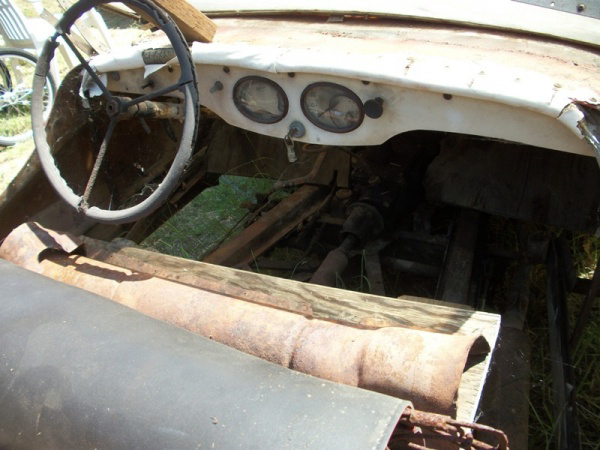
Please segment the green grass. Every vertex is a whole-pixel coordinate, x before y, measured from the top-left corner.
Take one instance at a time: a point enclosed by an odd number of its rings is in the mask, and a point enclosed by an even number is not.
[[[273,181],[259,178],[253,179],[230,176],[221,176],[219,185],[204,191],[184,208],[170,219],[158,230],[145,240],[142,245],[153,248],[164,253],[196,260],[202,259],[211,249],[215,244],[228,237],[231,230],[240,224],[241,220],[248,214],[248,209],[239,206],[243,203],[251,203],[256,201],[255,193],[270,191]]]
[[[25,133],[31,129],[31,119],[28,111],[19,113],[15,112],[4,113],[0,113],[0,136],[11,137]]]
[[[33,4],[25,0],[13,0],[14,2],[24,15],[27,17],[33,18],[38,17],[35,8]],[[43,7],[49,11],[54,14],[59,14],[63,12],[57,0],[42,0]],[[69,4],[74,3],[74,1],[68,1]]]
[[[545,303],[536,308],[539,316],[529,322],[529,334],[532,341],[532,361],[531,365],[532,383],[530,394],[530,416],[529,420],[530,438],[529,449],[548,449],[553,448],[552,444],[555,432],[554,422],[552,411],[552,391],[551,358],[549,353],[548,334],[548,323],[545,314]],[[598,428],[600,421],[600,319],[597,307],[593,312],[590,322],[577,348],[572,356],[577,388],[576,394],[582,443],[584,449],[600,449],[600,434]],[[569,307],[572,312],[578,311],[581,304],[582,296],[570,295],[569,300]],[[544,303],[545,299],[536,299],[536,303]]]

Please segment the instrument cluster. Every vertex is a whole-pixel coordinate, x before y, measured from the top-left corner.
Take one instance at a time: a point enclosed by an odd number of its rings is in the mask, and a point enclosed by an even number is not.
[[[328,82],[318,82],[308,85],[302,92],[300,99],[300,106],[303,113],[308,120],[320,129],[335,133],[348,133],[358,128],[362,124],[365,114],[374,119],[377,113],[371,113],[372,106],[365,111],[365,106],[361,100],[353,91],[339,84]],[[247,76],[238,80],[233,89],[233,101],[238,111],[252,121],[263,124],[273,124],[282,120],[287,116],[290,106],[288,98],[284,90],[274,81],[262,76]]]

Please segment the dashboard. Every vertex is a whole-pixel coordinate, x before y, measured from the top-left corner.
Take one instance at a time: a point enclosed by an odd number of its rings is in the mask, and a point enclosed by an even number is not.
[[[592,154],[588,144],[575,134],[573,128],[540,111],[490,95],[479,97],[452,87],[451,72],[435,74],[442,81],[448,80],[448,87],[414,83],[401,85],[388,77],[364,76],[358,68],[353,72],[349,67],[320,72],[307,70],[298,71],[273,68],[266,61],[264,71],[259,63],[256,68],[235,66],[224,57],[222,65],[205,58],[199,61],[194,52],[201,104],[232,125],[250,131],[282,139],[289,137],[301,142],[325,145],[350,146],[380,145],[395,135],[409,131],[426,130],[459,133],[509,141],[556,150],[587,155]],[[103,72],[111,91],[133,94],[144,94],[176,83],[179,76],[179,67],[171,63],[149,65],[142,62],[133,64],[131,58],[124,63],[116,58],[109,64],[96,64],[97,70]],[[521,92],[513,92],[515,98]]]

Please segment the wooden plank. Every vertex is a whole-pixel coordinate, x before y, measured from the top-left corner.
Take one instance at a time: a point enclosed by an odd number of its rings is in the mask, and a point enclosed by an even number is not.
[[[106,4],[102,4],[97,7],[100,9],[102,9],[112,13],[117,14],[126,18],[131,19],[137,21],[141,17],[128,7],[120,3],[108,3]]]
[[[597,214],[600,203],[600,179],[596,160],[591,157],[521,145],[495,142],[490,143],[479,140],[463,139],[455,142],[450,140],[443,142],[441,152],[428,167],[425,183],[426,194],[430,200],[526,221],[553,225],[571,230],[586,231],[596,229],[600,221]]]
[[[448,307],[452,308],[465,309],[471,311],[475,310],[471,306],[463,304],[453,303],[445,301],[435,299],[431,298],[420,297],[408,295],[402,295],[398,297],[398,298],[415,302],[427,303],[428,304]]]
[[[92,20],[91,11],[89,11],[77,19],[74,25],[86,42],[98,53],[106,53],[110,51],[110,45],[108,41],[108,38],[100,28],[98,28],[98,24]],[[64,12],[72,6],[72,2],[65,0],[57,0],[57,2]]]
[[[252,301],[265,304],[299,313],[309,317],[338,322],[365,328],[379,328],[391,326],[400,326],[434,332],[468,335],[484,335],[491,348],[495,347],[500,325],[500,315],[474,311],[464,307],[456,308],[446,306],[441,302],[425,303],[404,298],[397,299],[343,290],[278,278],[166,255],[131,246],[129,242],[108,243],[84,237],[86,255],[91,258],[126,268],[183,283],[195,285],[203,289]],[[457,419],[473,422],[493,352],[489,352],[484,359],[468,367],[463,374],[457,401]]]
[[[85,39],[74,30],[71,30],[69,36],[75,46],[76,46],[88,56],[94,54],[94,49],[92,45]],[[55,28],[59,20],[49,11],[45,9],[40,13],[40,17],[47,21],[51,25]],[[63,53],[63,56],[68,64],[72,60]],[[60,45],[58,50],[64,49],[64,45]],[[79,64],[78,60],[76,64]]]
[[[367,246],[364,256],[365,262],[364,262],[369,284],[369,291],[377,295],[385,295],[385,289],[380,258],[378,249]]]
[[[75,46],[76,46],[90,56],[93,52],[93,48],[72,29],[70,35]],[[59,45],[58,49],[70,71],[75,65],[79,63],[73,53],[70,54],[65,45]],[[47,21],[54,27],[55,27],[58,21],[47,9],[43,9],[39,16]]]
[[[180,29],[187,41],[196,41],[208,43],[212,41],[217,29],[217,25],[205,15],[184,0],[154,0],[154,2],[168,13]],[[140,10],[132,8],[135,12],[139,13],[142,17],[150,22],[155,22]]]
[[[479,224],[479,212],[468,210],[461,210],[455,224],[453,235],[443,268],[437,297],[448,302],[468,304],[469,299],[469,295],[471,280],[471,276],[476,247]]]
[[[385,297],[305,283],[194,261],[137,248],[105,243],[91,238],[84,238],[87,256],[116,265],[181,282],[188,276],[198,277],[214,283],[222,291],[226,291],[230,285],[242,290],[266,294],[276,298],[294,299],[299,302],[308,303],[312,308],[313,317],[361,325],[361,321],[377,319],[382,323],[443,333],[473,334],[487,325],[495,325],[499,319],[498,315],[441,305],[437,303],[429,304],[410,300]]]

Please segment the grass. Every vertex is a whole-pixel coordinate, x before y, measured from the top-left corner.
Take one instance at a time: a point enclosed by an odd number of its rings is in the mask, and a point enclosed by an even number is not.
[[[18,57],[12,57],[8,55],[4,55],[0,58],[3,75],[0,81],[0,85],[2,89],[2,99],[0,102],[0,136],[7,137],[11,137],[21,135],[31,130],[31,125],[30,110],[33,76],[35,65],[32,61]]]
[[[248,209],[240,206],[244,203],[252,203],[256,201],[255,195],[260,192],[265,192],[270,190],[272,186],[272,180],[258,178],[252,179],[224,175],[220,178],[220,182],[218,186],[205,190],[177,214],[170,219],[157,231],[144,241],[143,245],[167,254],[199,260],[209,252],[214,244],[227,238],[231,229],[237,227],[248,213]]]
[[[552,411],[552,389],[551,360],[548,337],[548,319],[546,311],[546,278],[541,267],[536,269],[532,275],[532,288],[530,294],[530,309],[528,317],[528,329],[533,348],[531,365],[532,379],[529,432],[531,449],[552,449],[555,430]],[[577,387],[576,395],[582,444],[584,449],[600,449],[600,433],[598,426],[600,419],[600,306],[597,300],[592,311],[589,323],[572,357]],[[577,272],[581,277],[590,278],[593,273],[593,269],[600,253],[600,239],[588,235],[578,234],[571,239],[571,247]],[[569,294],[568,299],[569,320],[572,329],[585,296],[576,294]]]
[[[35,9],[35,5],[26,0],[13,0],[14,2],[24,15],[31,18],[38,17]],[[62,13],[62,9],[59,4],[57,0],[42,0],[43,7],[49,11],[54,14],[58,14]],[[71,4],[75,3],[76,0],[67,0],[66,3],[70,5]]]
[[[34,149],[34,144],[32,138],[10,147],[0,147],[0,193],[4,191],[8,185],[27,160]]]
[[[0,136],[11,137],[18,136],[31,130],[31,119],[28,111],[14,111],[6,114],[0,113]]]

